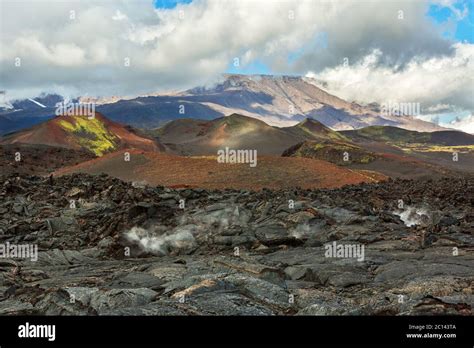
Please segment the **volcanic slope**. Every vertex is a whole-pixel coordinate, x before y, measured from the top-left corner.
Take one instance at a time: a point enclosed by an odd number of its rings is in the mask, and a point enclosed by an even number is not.
[[[360,129],[340,132],[346,137],[350,139],[353,143],[366,149],[372,151],[385,154],[386,157],[395,158],[409,158],[431,164],[432,168],[441,167],[449,168],[451,170],[463,172],[474,172],[474,135],[458,131],[452,130],[429,132],[421,132],[411,131],[395,127],[388,127],[373,126]]]
[[[73,165],[95,158],[95,155],[90,152],[83,150],[74,150],[61,147],[56,147],[45,145],[33,145],[16,143],[14,144],[0,145],[0,173],[3,175],[15,174],[46,175],[62,167]],[[18,158],[18,153],[21,156]]]
[[[294,126],[280,128],[271,126],[259,120],[249,117],[236,114],[210,121],[190,119],[180,119],[170,122],[164,126],[149,133],[156,137],[158,141],[166,145],[178,154],[185,155],[214,155],[220,149],[225,147],[241,149],[256,149],[260,155],[280,155],[289,147],[306,140],[350,143],[350,140],[338,132],[333,130],[314,119],[306,119]]]
[[[184,117],[179,113],[181,104],[185,107],[187,117],[210,120],[218,117],[235,113],[256,118],[261,120],[272,126],[285,127],[292,126],[307,118],[314,118],[335,130],[354,129],[374,125],[390,125],[410,129],[429,131],[442,129],[435,124],[423,121],[410,116],[404,116],[382,115],[379,108],[363,106],[353,102],[346,101],[325,91],[317,85],[317,81],[309,78],[296,76],[248,75],[229,74],[223,76],[221,81],[211,87],[199,87],[178,93],[155,95],[126,100],[100,106],[99,110],[112,118],[121,122],[144,128],[150,128],[160,126],[169,121]]]
[[[161,143],[175,149],[177,153],[185,155],[209,155],[216,154],[218,150],[227,147],[234,149],[256,149],[259,155],[280,155],[283,150],[299,141],[296,137],[286,132],[282,129],[270,126],[262,121],[249,117],[236,114],[209,121],[186,119],[182,119],[171,122],[153,132],[153,133]]]
[[[419,132],[388,126],[373,126],[357,130],[334,132],[323,137],[304,141],[290,147],[284,151],[283,156],[292,157],[300,157],[324,160],[353,169],[363,169],[379,172],[391,177],[414,178],[436,176],[452,176],[463,175],[467,172],[474,172],[474,136],[463,132],[455,131]],[[315,134],[325,134],[325,128],[319,129]],[[459,161],[453,161],[453,153],[457,153]],[[301,128],[300,124],[289,128]],[[335,137],[334,133],[339,134],[339,138]]]
[[[330,141],[341,142],[350,142],[349,139],[339,132],[333,130],[315,119],[308,118],[293,126],[281,128],[285,133],[291,134],[294,138],[302,140]]]
[[[81,173],[98,174],[105,173],[123,180],[152,185],[161,185],[171,187],[194,187],[210,189],[224,189],[229,188],[258,190],[264,188],[278,189],[299,187],[304,188],[339,187],[349,184],[355,184],[363,182],[376,182],[387,178],[383,175],[367,171],[346,169],[324,161],[304,158],[287,158],[276,156],[258,156],[257,167],[252,167],[248,164],[240,164],[218,163],[216,156],[185,157],[161,153],[132,150],[130,162],[124,162],[122,151],[118,151],[77,165],[58,170],[55,174],[59,176],[72,173]]]
[[[466,133],[460,131],[450,130],[427,132],[412,131],[392,126],[371,126],[355,130],[341,131],[340,133],[351,140],[363,142],[364,141],[376,141],[396,144],[411,143],[430,144],[450,146],[474,145],[474,135]]]
[[[91,118],[84,116],[58,116],[31,128],[17,132],[8,134],[0,139],[0,144],[17,144],[46,145],[71,149],[76,150],[85,150],[92,153],[97,156],[101,156],[106,153],[125,148],[135,148],[150,151],[163,151],[164,147],[152,139],[140,134],[135,130],[128,126],[124,126],[115,122],[111,121],[99,113],[95,113],[95,117]]]
[[[318,159],[327,161],[339,165],[347,165],[355,163],[368,163],[376,159],[376,154],[366,150],[349,142],[339,141],[321,140],[323,141],[304,141],[289,148],[283,152],[282,156],[287,157],[301,157]]]

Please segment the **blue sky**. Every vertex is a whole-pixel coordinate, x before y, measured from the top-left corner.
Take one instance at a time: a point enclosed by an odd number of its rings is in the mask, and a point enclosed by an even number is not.
[[[192,2],[192,0],[154,0],[155,6],[157,8],[167,9],[171,9],[175,8],[178,4],[187,4]]]
[[[464,18],[459,19],[453,11],[453,10],[447,7],[443,7],[438,5],[430,5],[427,15],[435,24],[441,26],[452,21],[454,24],[454,30],[451,30],[445,33],[445,36],[456,41],[474,43],[474,2],[469,0],[464,0],[453,5],[454,8],[462,12],[464,8],[467,8],[468,12]]]

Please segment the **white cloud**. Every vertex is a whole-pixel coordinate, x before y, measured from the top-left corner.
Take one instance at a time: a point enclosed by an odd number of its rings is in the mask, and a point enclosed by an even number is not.
[[[425,112],[435,112],[433,113],[446,112],[451,111],[455,109],[455,107],[454,105],[446,104],[437,104],[432,106],[426,107],[424,109]]]
[[[113,20],[117,20],[118,21],[127,19],[128,17],[119,10],[116,10],[116,12],[114,16],[112,18]]]
[[[474,44],[453,44],[454,55],[437,57],[424,60],[416,56],[401,70],[398,66],[390,67],[378,64],[382,55],[380,51],[375,51],[358,62],[348,66],[340,65],[336,67],[325,69],[319,73],[308,72],[307,76],[326,82],[326,89],[331,92],[345,99],[368,103],[372,102],[387,103],[391,101],[398,102],[413,102],[420,103],[423,112],[434,113],[444,111],[443,108],[467,110],[474,110]]]

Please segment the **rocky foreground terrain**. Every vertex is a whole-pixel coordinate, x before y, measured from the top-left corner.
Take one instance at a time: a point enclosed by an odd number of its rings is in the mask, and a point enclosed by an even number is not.
[[[76,174],[52,179],[41,177],[12,175],[2,178],[0,185],[0,245],[38,245],[38,261],[16,258],[0,258],[0,314],[95,315],[397,315],[442,314],[472,315],[474,275],[474,178],[443,179],[432,181],[391,180],[383,183],[351,186],[330,190],[287,189],[282,191],[264,190],[258,192],[230,190],[176,189],[139,186],[103,175]],[[364,257],[326,257],[326,244],[364,246]]]

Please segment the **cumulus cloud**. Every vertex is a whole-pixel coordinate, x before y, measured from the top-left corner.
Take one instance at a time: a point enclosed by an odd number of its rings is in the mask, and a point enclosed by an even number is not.
[[[326,89],[345,99],[367,102],[387,103],[391,101],[398,102],[415,102],[420,103],[423,112],[446,111],[446,109],[455,108],[474,110],[473,88],[474,84],[474,44],[453,44],[454,54],[451,56],[444,56],[427,59],[421,59],[415,56],[403,69],[393,66],[380,65],[380,60],[383,55],[380,50],[375,50],[370,54],[354,64],[342,65],[332,68],[328,68],[318,73],[309,72],[307,76],[325,82]]]
[[[1,2],[2,24],[0,62],[2,66],[1,75],[1,88],[6,89],[11,95],[26,88],[30,90],[54,90],[60,86],[70,88],[72,93],[93,95],[134,94],[152,91],[187,88],[202,84],[224,72],[235,58],[241,59],[243,64],[255,57],[273,56],[295,48],[315,31],[318,25],[318,18],[324,17],[322,12],[310,18],[308,14],[314,2],[295,3],[240,1],[196,1],[190,4],[182,4],[173,9],[154,9],[152,1],[127,1],[51,2]],[[290,19],[288,14],[291,9],[301,21],[301,25]],[[21,67],[15,66],[15,58],[21,58]]]
[[[327,80],[332,91],[342,97],[370,102],[383,100],[388,95],[394,99],[415,100],[427,107],[443,104],[472,109],[472,97],[468,93],[472,83],[473,47],[469,44],[455,44],[441,35],[441,30],[425,17],[430,1],[362,2],[355,0],[340,1],[270,0],[196,0],[190,3],[182,3],[171,9],[155,9],[152,0],[80,1],[7,1],[0,1],[1,30],[0,35],[0,89],[8,91],[6,98],[33,97],[43,92],[59,92],[70,95],[130,95],[169,90],[180,90],[213,82],[238,58],[242,68],[257,61],[276,73],[306,74]],[[435,0],[437,4],[451,9],[459,19],[466,15],[466,10],[447,0]],[[21,66],[15,66],[16,58],[21,58]],[[346,57],[349,67],[340,66]]]

